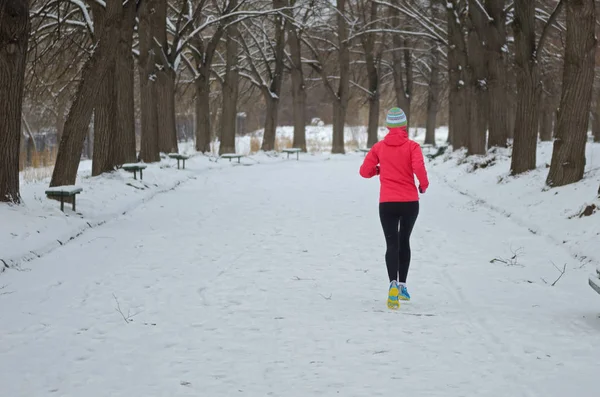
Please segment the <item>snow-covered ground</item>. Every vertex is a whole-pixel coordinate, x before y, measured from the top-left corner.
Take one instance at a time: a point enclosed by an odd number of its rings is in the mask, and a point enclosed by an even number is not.
[[[180,171],[168,159],[145,170],[143,185],[124,172],[90,179],[88,163],[81,166],[83,192],[78,202],[78,215],[58,211],[58,203],[43,199],[44,182],[24,186],[25,206],[0,208],[0,258],[19,258],[27,248],[37,255],[0,275],[0,378],[2,396],[304,396],[549,396],[597,397],[600,366],[600,297],[586,284],[596,264],[580,257],[598,252],[593,245],[600,215],[569,219],[583,204],[594,202],[599,180],[592,164],[586,180],[574,186],[542,192],[545,169],[497,183],[508,171],[507,160],[500,158],[495,165],[469,173],[469,164],[457,165],[458,153],[427,164],[432,186],[422,198],[421,211],[413,237],[413,262],[408,280],[413,300],[396,312],[386,309],[387,278],[383,262],[384,244],[377,213],[378,179],[364,180],[357,174],[363,155],[303,155],[299,161],[259,154],[243,160],[243,165],[196,156]],[[35,250],[82,227],[86,230],[76,238],[41,253]],[[541,165],[548,153],[542,144],[539,158]],[[598,145],[589,145],[596,157]]]

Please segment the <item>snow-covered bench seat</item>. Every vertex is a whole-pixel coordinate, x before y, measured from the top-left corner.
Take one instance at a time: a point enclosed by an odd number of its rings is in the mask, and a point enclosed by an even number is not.
[[[126,171],[135,173],[134,174],[134,179],[137,179],[137,173],[139,170],[140,174],[140,180],[143,180],[143,171],[147,166],[146,164],[140,163],[129,163],[127,164],[123,164],[122,168]]]
[[[65,197],[72,197],[72,208],[75,213],[76,209],[76,195],[82,192],[83,189],[76,186],[70,185],[68,186],[61,186],[51,187],[46,190],[45,193],[47,197],[59,197],[61,205],[61,211],[65,212],[64,211],[64,203]]]
[[[589,284],[599,295],[600,293],[600,267],[596,270],[596,274],[589,277]]]
[[[427,154],[426,157],[430,159],[434,159],[439,156],[443,155],[446,151],[447,150],[447,146],[440,146],[435,153],[431,154]]]
[[[363,153],[364,155],[365,157],[366,155],[370,150],[369,148],[368,148],[359,148],[358,151]]]
[[[177,168],[180,169],[180,160],[184,161],[183,162],[183,169],[185,169],[185,162],[188,158],[189,160],[189,156],[177,153],[170,153],[168,154],[169,158],[178,160],[177,161]]]
[[[243,155],[235,153],[228,153],[220,155],[220,158],[224,158],[229,159],[230,163],[232,159],[237,158],[238,162],[239,163],[240,163],[240,159],[244,156]]]
[[[301,150],[300,148],[286,148],[281,150],[283,151],[281,152],[287,153],[287,159],[289,159],[290,154],[294,154],[295,153],[297,157],[297,160],[299,160],[299,154]]]

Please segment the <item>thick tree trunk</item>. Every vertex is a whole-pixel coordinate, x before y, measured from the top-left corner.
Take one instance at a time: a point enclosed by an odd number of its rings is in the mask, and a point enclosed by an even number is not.
[[[265,128],[263,137],[262,148],[263,151],[270,151],[275,149],[276,131],[278,124],[278,118],[279,102],[283,80],[285,56],[285,48],[286,44],[285,37],[285,22],[281,14],[275,14],[275,36],[274,63],[275,63],[269,90],[269,98],[265,98],[267,105],[267,115],[265,123]],[[286,6],[287,1],[283,0],[273,0],[273,9],[278,9]]]
[[[105,172],[109,172],[114,170],[115,159],[113,158],[114,154],[111,149],[113,148],[112,143],[116,139],[117,121],[117,109],[116,102],[117,94],[115,82],[115,61],[103,78],[100,89],[96,98],[96,102],[94,114],[94,148],[92,160],[92,176],[97,176]]]
[[[548,106],[543,106],[540,113],[539,124],[539,136],[541,141],[551,141],[553,134],[553,118],[554,118],[552,109]]]
[[[485,54],[481,38],[473,27],[468,34],[468,58],[471,72],[470,87],[473,96],[470,101],[470,120],[468,150],[468,155],[482,155],[486,153],[487,131],[488,96],[485,61]]]
[[[307,150],[306,145],[306,94],[304,82],[304,76],[302,68],[301,41],[295,28],[291,23],[286,22],[288,31],[288,41],[290,49],[291,59],[291,79],[292,87],[293,109],[294,130],[293,147],[298,148],[305,152]]]
[[[28,47],[28,39],[30,30],[29,1],[25,0],[0,0],[0,202],[8,202],[19,203],[21,199],[19,187],[19,156],[20,146],[22,109],[24,90],[25,69]]]
[[[57,144],[60,142],[63,132],[65,120],[65,115],[67,103],[67,98],[65,98],[65,95],[59,94],[58,99],[57,113],[56,120],[56,125],[55,125],[57,133],[56,140]]]
[[[515,57],[517,86],[517,104],[514,131],[514,140],[511,164],[511,174],[515,175],[535,169],[536,165],[537,136],[539,116],[539,102],[541,90],[539,68],[536,57],[535,3],[528,0],[515,0],[515,19],[513,23],[513,27],[515,34],[515,41],[516,53]]]
[[[133,36],[137,13],[135,2],[129,1],[124,5],[123,14],[123,20],[121,26],[115,77],[117,96],[117,126],[116,137],[113,142],[113,150],[115,153],[115,165],[119,166],[127,163],[136,162],[136,156],[135,113],[134,96],[134,59],[132,53]]]
[[[338,44],[339,48],[338,55],[338,60],[340,75],[337,98],[334,102],[333,117],[334,123],[333,127],[332,154],[344,154],[345,150],[344,129],[349,98],[350,90],[350,55],[348,39],[348,28],[345,16],[346,0],[337,0],[336,4],[337,14],[336,12]]]
[[[210,79],[209,81],[210,72],[209,67],[203,67],[199,70],[200,76],[195,80],[196,96],[195,106],[196,116],[196,125],[195,129],[196,141],[196,150],[203,153],[210,152],[211,132],[210,107]]]
[[[370,148],[378,141],[379,117],[380,115],[380,101],[379,94],[376,90],[376,93],[369,96],[369,107],[368,128],[368,132],[367,147]]]
[[[597,104],[595,109],[593,110],[592,115],[592,129],[594,140],[594,142],[600,142],[600,113],[597,108]]]
[[[166,153],[178,153],[178,144],[175,119],[175,80],[176,76],[174,71],[168,66],[162,66],[166,69],[158,72],[156,89],[159,98],[156,105],[158,114],[158,140],[159,152]]]
[[[139,14],[139,23],[138,27],[139,35],[139,49],[140,53],[138,58],[140,87],[141,129],[140,160],[148,163],[160,161],[160,156],[158,138],[158,115],[157,102],[158,91],[156,87],[156,70],[155,63],[156,59],[153,53],[155,46],[152,33],[153,13],[157,5],[157,0],[146,0],[141,3]]]
[[[239,88],[238,49],[238,39],[239,33],[236,25],[232,25],[228,30],[226,34],[226,68],[222,91],[222,99],[223,103],[221,125],[219,154],[231,153],[235,153],[236,149],[235,143],[236,129],[237,107]],[[230,0],[233,1],[237,3],[237,0]]]
[[[467,84],[471,79],[469,76],[470,70],[468,64],[467,50],[463,32],[461,26],[456,19],[455,13],[453,9],[447,9],[448,35],[450,46],[448,53],[449,85],[449,135],[451,139],[451,144],[455,150],[468,146],[469,139],[470,119],[470,88]]]
[[[266,106],[265,126],[262,145],[261,150],[266,151],[271,151],[275,150],[276,133],[276,129],[278,122],[278,116],[279,98],[272,97],[269,90],[265,90],[264,94],[264,98]]]
[[[506,147],[509,135],[508,116],[509,108],[507,105],[507,76],[505,56],[507,38],[506,29],[506,21],[505,10],[506,0],[487,0],[485,6],[488,13],[493,20],[486,30],[486,50],[485,55],[487,63],[488,115],[488,148],[497,147]]]
[[[435,133],[437,125],[437,115],[439,108],[439,98],[441,89],[440,62],[440,51],[437,47],[433,52],[431,58],[430,70],[431,70],[428,88],[427,110],[426,131],[424,144],[436,145]]]
[[[347,107],[341,101],[337,100],[338,101],[333,101],[333,134],[332,153],[343,154],[345,153],[344,146],[344,130]]]
[[[566,0],[567,27],[564,69],[561,101],[557,121],[556,135],[554,143],[552,160],[546,184],[553,187],[562,186],[577,182],[583,178],[586,163],[585,152],[589,120],[589,113],[592,96],[596,48],[595,29],[596,16],[594,0]]]
[[[100,37],[99,43],[82,69],[82,75],[66,120],[51,181],[50,186],[72,185],[75,183],[84,141],[89,130],[89,124],[96,100],[104,77],[114,63],[115,52],[112,50],[115,42],[118,42],[122,13],[122,0],[107,0],[105,19],[103,26],[103,33]]]

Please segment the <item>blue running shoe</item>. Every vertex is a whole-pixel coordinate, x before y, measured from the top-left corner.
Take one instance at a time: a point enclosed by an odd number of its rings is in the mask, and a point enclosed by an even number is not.
[[[387,307],[391,309],[398,309],[400,305],[399,302],[398,297],[399,293],[398,286],[397,282],[394,280],[390,282],[390,285],[388,294]]]
[[[409,294],[405,285],[400,285],[399,298],[400,300],[409,301],[410,301],[410,294]]]

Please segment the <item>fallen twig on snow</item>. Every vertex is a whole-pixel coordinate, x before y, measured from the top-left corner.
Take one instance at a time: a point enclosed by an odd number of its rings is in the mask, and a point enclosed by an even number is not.
[[[495,258],[489,261],[492,263],[498,262],[503,263],[509,266],[519,266],[524,267],[518,263],[518,259],[521,252],[522,252],[523,248],[522,247],[515,250],[511,249],[512,256],[511,257],[507,259],[503,258]]]
[[[121,314],[122,317],[126,323],[129,323],[133,321],[133,317],[134,317],[140,313],[141,312],[133,313],[135,314],[130,314],[130,312],[128,309],[127,317],[122,311],[119,302],[116,296],[113,293],[113,296],[116,302],[117,306],[116,311]]]
[[[324,295],[319,293],[319,295],[325,299],[326,300],[331,300],[332,296],[332,294],[329,295],[329,297],[324,296]]]

